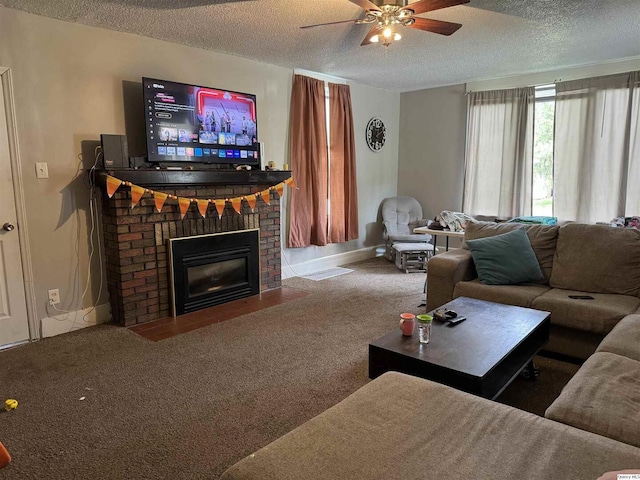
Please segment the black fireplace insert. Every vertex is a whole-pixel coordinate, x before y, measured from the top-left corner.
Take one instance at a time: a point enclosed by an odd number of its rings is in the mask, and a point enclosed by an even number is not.
[[[169,248],[172,283],[173,313],[176,316],[260,293],[260,274],[259,229],[239,231],[208,235],[171,239]]]

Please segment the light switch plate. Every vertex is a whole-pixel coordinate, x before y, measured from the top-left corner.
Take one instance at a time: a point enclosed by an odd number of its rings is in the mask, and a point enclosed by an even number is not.
[[[47,179],[49,178],[48,169],[48,164],[45,162],[36,162],[36,178],[41,179]]]

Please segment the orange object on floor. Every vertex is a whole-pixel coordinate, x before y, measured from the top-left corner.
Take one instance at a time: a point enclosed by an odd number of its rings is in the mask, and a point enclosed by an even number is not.
[[[11,461],[11,456],[7,450],[1,442],[0,443],[0,468],[2,468],[9,464]]]

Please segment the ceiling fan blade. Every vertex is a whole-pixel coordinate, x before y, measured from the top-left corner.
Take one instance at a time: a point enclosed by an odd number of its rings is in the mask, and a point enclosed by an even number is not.
[[[321,26],[324,26],[340,24],[351,23],[355,23],[359,20],[346,20],[344,21],[329,22],[327,23],[318,24],[303,26],[302,26],[298,28],[305,29]]]
[[[374,35],[375,31],[379,29],[379,27],[377,24],[372,27],[363,40],[361,44],[361,46],[363,46],[371,44],[370,38]]]
[[[407,5],[406,9],[413,10],[415,15],[445,8],[452,7],[458,5],[465,4],[470,2],[470,0],[422,0],[417,2]]]
[[[194,7],[205,6],[220,5],[228,3],[235,3],[249,1],[255,1],[253,0],[186,0],[178,2],[174,0],[157,0],[141,2],[138,0],[110,0],[108,3],[127,6],[150,8],[151,9],[182,9]]]
[[[414,16],[415,23],[408,25],[411,28],[418,29],[435,33],[448,36],[452,34],[458,30],[462,25],[460,24],[431,19],[421,18],[415,18]]]
[[[349,0],[353,3],[365,10],[380,10],[378,6],[368,0]]]

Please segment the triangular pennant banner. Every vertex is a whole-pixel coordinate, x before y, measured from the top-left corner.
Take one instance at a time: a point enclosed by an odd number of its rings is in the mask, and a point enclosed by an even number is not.
[[[166,194],[158,192],[154,192],[155,205],[158,212],[160,213],[167,198],[168,198],[168,194]]]
[[[145,188],[137,186],[132,184],[131,187],[131,208],[134,208],[138,203],[145,192]]]
[[[206,219],[206,214],[210,202],[214,204],[220,219],[222,216],[227,202],[230,202],[237,213],[241,215],[242,205],[242,200],[246,200],[253,214],[259,196],[267,205],[271,205],[271,190],[275,190],[281,197],[284,192],[284,186],[285,184],[292,188],[298,188],[295,183],[293,177],[291,177],[280,183],[267,189],[245,197],[238,197],[230,199],[222,199],[218,200],[185,198],[159,192],[135,185],[128,181],[123,181],[110,175],[106,175],[106,188],[109,199],[113,196],[120,186],[124,185],[130,188],[131,192],[131,208],[133,208],[138,204],[145,193],[148,193],[154,196],[156,210],[160,213],[167,199],[174,199],[178,201],[181,215],[180,219],[184,219],[192,201],[198,204],[198,210],[202,217]]]
[[[111,198],[117,190],[123,183],[121,180],[111,176],[107,175],[106,184],[107,189],[108,197]]]
[[[257,197],[255,194],[253,194],[246,197],[246,200],[250,207],[251,208],[251,212],[254,213],[255,205],[256,205]]]
[[[240,197],[236,197],[238,198],[233,198],[231,199],[231,203],[235,211],[239,214],[241,213],[241,208],[242,198]]]
[[[224,210],[226,201],[224,200],[215,200],[214,203],[219,216],[219,218],[221,218]]]
[[[260,195],[264,202],[268,205],[270,205],[270,190],[268,189],[261,192],[260,191]]]
[[[203,218],[206,218],[206,214],[209,203],[210,203],[209,200],[197,200],[198,208],[199,212]]]
[[[189,208],[191,201],[190,199],[186,198],[178,197],[179,208],[181,214],[180,218],[183,220]]]

